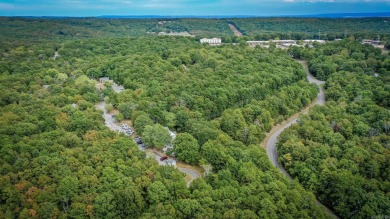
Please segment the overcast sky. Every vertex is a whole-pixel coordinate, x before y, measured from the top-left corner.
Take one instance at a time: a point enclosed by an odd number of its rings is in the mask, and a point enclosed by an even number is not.
[[[111,15],[251,15],[264,16],[287,15],[299,15],[333,13],[356,13],[379,12],[390,12],[390,0],[287,0],[0,0],[0,16],[88,16]]]

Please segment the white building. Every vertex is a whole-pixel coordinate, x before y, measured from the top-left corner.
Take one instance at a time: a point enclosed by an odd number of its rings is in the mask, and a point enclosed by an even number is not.
[[[171,131],[168,127],[164,127],[168,132],[171,138],[171,141],[162,149],[165,154],[168,149],[173,149],[173,145],[172,143],[175,139],[177,134],[176,133]]]
[[[214,38],[210,39],[206,38],[202,38],[201,40],[200,38],[200,43],[206,43],[214,45],[217,45],[221,44],[221,39],[219,38]]]
[[[313,39],[309,40],[303,40],[304,43],[307,44],[316,42],[322,44],[326,43],[326,41],[324,40],[320,40]]]
[[[379,40],[375,40],[363,39],[362,42],[362,44],[368,44],[375,45],[373,44],[378,44],[381,42]]]

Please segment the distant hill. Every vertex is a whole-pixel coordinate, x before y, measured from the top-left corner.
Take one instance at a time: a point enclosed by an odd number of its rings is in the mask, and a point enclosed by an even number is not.
[[[355,18],[374,17],[390,17],[390,12],[378,12],[376,13],[340,13],[324,14],[310,15],[306,15],[292,16],[295,17],[305,17],[324,18]]]
[[[193,15],[106,15],[98,16],[98,18],[124,19],[126,18],[135,19],[148,19],[171,18],[196,18],[215,19],[236,18],[240,18],[273,17],[286,17],[319,18],[353,18],[376,17],[390,17],[390,12],[376,12],[374,13],[337,13],[323,14],[301,15],[285,15],[271,16],[249,15],[199,15],[201,16]]]
[[[195,18],[214,19],[234,18],[250,18],[257,17],[259,16],[249,15],[206,15],[202,16],[192,15],[101,15],[103,16],[98,16],[98,18],[102,18],[121,19],[127,19],[125,18],[134,19],[151,19],[170,18]]]

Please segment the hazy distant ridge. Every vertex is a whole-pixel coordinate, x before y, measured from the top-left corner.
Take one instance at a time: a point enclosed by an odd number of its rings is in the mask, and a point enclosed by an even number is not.
[[[376,13],[339,13],[325,14],[303,15],[291,15],[271,16],[267,16],[245,15],[203,15],[199,16],[193,15],[106,15],[98,16],[98,18],[109,18],[120,19],[127,18],[137,19],[141,19],[172,18],[212,18],[216,19],[231,18],[244,18],[267,17],[301,17],[306,18],[304,17],[311,18],[351,18],[374,17],[390,17],[390,12],[378,12]]]

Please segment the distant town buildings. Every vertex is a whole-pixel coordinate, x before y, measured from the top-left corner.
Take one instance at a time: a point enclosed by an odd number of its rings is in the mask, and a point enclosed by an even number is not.
[[[270,43],[272,43],[276,44],[276,47],[279,48],[288,48],[291,46],[299,46],[308,45],[310,48],[314,42],[322,44],[327,42],[324,40],[319,40],[313,39],[311,40],[303,40],[298,42],[297,40],[277,40],[259,41],[247,41],[248,45],[252,47],[259,46],[263,47],[268,48]],[[301,43],[302,45],[298,44]]]
[[[377,45],[381,42],[379,40],[375,40],[363,39],[361,43],[364,44]]]
[[[220,45],[222,41],[221,42],[221,38],[214,38],[210,39],[206,38],[202,38],[201,40],[200,38],[200,43],[207,43],[211,45]]]
[[[178,36],[191,37],[195,37],[195,35],[192,35],[186,31],[184,32],[168,32],[170,33],[163,32],[159,32],[158,35],[161,36]]]

